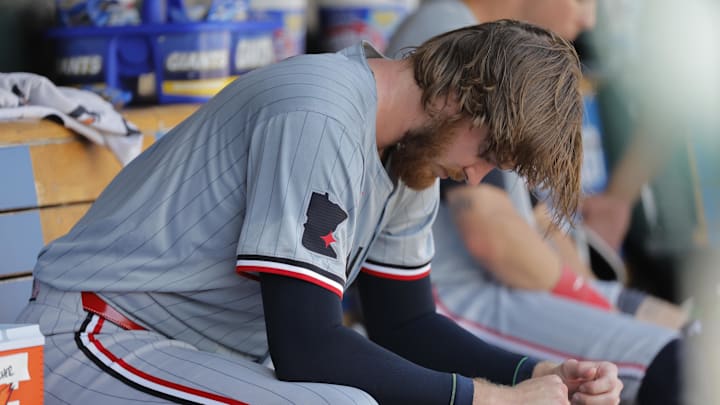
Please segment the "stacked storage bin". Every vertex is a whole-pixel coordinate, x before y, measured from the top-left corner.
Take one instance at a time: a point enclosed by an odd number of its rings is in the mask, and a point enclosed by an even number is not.
[[[202,102],[214,95],[237,76],[255,68],[266,65],[288,54],[277,55],[276,50],[285,21],[273,14],[249,13],[246,0],[206,1],[208,7],[186,6],[182,0],[143,0],[140,9],[142,24],[129,18],[115,18],[130,24],[95,26],[93,22],[110,22],[112,18],[90,18],[100,12],[90,6],[98,1],[79,2],[85,4],[86,18],[60,18],[61,22],[79,20],[91,24],[50,29],[48,36],[56,43],[57,77],[62,84],[93,86],[102,85],[130,93],[135,101],[167,103]]]

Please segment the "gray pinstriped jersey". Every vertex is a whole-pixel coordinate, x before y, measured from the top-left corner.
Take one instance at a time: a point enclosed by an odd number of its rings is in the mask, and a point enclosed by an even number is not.
[[[257,272],[271,272],[299,278],[327,288],[340,296],[364,263],[369,273],[394,278],[414,279],[427,274],[433,250],[431,226],[437,207],[437,185],[419,193],[392,182],[378,156],[375,135],[376,94],[373,77],[365,58],[381,56],[369,46],[358,45],[335,54],[298,56],[239,78],[124,169],[69,234],[44,248],[35,270],[36,278],[61,290],[98,292],[131,318],[163,334],[192,343],[201,350],[220,351],[229,349],[257,359],[265,353],[267,344],[258,282],[253,278]]]

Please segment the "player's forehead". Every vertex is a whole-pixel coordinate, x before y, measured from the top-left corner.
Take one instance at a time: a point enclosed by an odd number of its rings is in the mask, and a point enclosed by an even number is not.
[[[517,167],[517,163],[515,157],[512,153],[503,153],[503,146],[496,143],[500,137],[494,135],[489,125],[483,125],[479,127],[475,136],[480,140],[477,155],[485,161],[493,165],[500,170],[507,171],[513,171]]]

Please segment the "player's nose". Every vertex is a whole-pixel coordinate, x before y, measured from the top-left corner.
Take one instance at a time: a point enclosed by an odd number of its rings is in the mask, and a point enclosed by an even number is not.
[[[466,179],[466,183],[472,185],[478,185],[482,180],[489,172],[495,168],[495,165],[489,163],[483,160],[471,166],[465,167],[464,171]]]

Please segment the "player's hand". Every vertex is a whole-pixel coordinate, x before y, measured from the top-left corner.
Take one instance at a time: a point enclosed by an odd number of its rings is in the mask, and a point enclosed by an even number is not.
[[[573,405],[617,405],[620,401],[620,393],[624,384],[619,380],[617,367],[613,363],[607,362],[581,361],[571,359],[553,367],[552,363],[542,362],[537,365],[533,375],[557,375],[568,388],[568,397]]]
[[[631,204],[621,199],[605,194],[598,194],[587,198],[583,200],[581,209],[583,217],[584,224],[600,236],[609,246],[618,251],[625,237],[629,226],[631,214]]]

